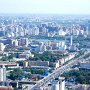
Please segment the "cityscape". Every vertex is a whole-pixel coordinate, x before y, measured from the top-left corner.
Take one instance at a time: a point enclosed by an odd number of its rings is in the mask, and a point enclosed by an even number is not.
[[[57,11],[55,11],[55,6],[54,8],[54,12],[52,12],[53,7],[54,1],[50,0],[43,3],[41,0],[42,5],[38,2],[33,1],[31,7],[33,6],[33,7],[37,4],[38,9],[34,12],[22,13],[22,8],[18,7],[18,3],[16,8],[14,0],[12,1],[12,5],[7,7],[7,6],[3,8],[3,5],[0,4],[2,9],[4,10],[0,10],[0,90],[90,90],[90,17],[89,13],[90,14],[89,10],[81,12],[79,7],[75,8],[77,9],[77,13],[74,14],[73,9],[72,10],[71,8],[69,13],[64,13],[68,10],[65,8],[63,8],[62,13],[57,13]],[[42,6],[43,5],[45,6],[48,1],[49,4],[49,1],[52,1],[52,6],[51,4],[52,9],[49,10]],[[56,9],[57,9],[59,0],[55,0],[57,1],[57,5]],[[25,2],[22,2],[21,5],[26,4]],[[77,1],[78,0],[74,1],[76,6]],[[5,3],[5,0],[3,1],[0,3]],[[39,13],[38,10],[39,8],[41,8]],[[29,2],[28,0],[27,0],[27,6]],[[85,2],[82,2],[82,7],[84,3]],[[88,0],[87,5],[87,7],[89,2]],[[62,8],[63,5],[60,4]],[[7,13],[7,9],[8,7],[8,11]],[[71,7],[74,8],[74,6]],[[48,8],[48,3],[47,6]],[[5,10],[4,12],[2,11]],[[15,10],[14,7],[15,6]]]

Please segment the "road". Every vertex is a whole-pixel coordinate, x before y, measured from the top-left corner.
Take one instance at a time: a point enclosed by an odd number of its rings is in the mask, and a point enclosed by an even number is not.
[[[51,81],[62,74],[70,69],[70,68],[78,63],[77,61],[78,59],[82,59],[83,57],[89,53],[90,53],[89,51],[87,52],[85,52],[84,55],[82,55],[79,57],[71,60],[67,63],[54,71],[54,72],[47,76],[43,79],[37,82],[34,86],[30,87],[28,87],[25,89],[23,90],[40,90],[40,87],[44,87],[47,83]]]

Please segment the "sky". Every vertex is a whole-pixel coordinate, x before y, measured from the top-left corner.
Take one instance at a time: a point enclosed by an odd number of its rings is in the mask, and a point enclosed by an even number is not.
[[[28,14],[26,13],[30,14],[29,13],[33,14],[33,13],[37,14],[41,13],[39,14],[88,14],[89,16],[90,12],[90,0],[0,0],[0,13],[4,13],[6,14],[8,13],[13,14],[17,13],[15,14],[22,14],[20,13]]]

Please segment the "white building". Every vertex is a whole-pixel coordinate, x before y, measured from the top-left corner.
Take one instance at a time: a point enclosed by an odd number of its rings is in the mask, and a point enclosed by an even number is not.
[[[65,90],[65,78],[63,77],[58,77],[58,79],[53,80],[52,83],[52,89],[50,90]]]
[[[0,43],[0,51],[4,51],[5,47],[6,46],[2,43]]]
[[[13,46],[17,47],[18,45],[18,40],[17,39],[13,41]]]
[[[59,68],[60,65],[59,60],[55,62],[55,69]]]
[[[3,65],[0,69],[0,81],[6,81],[6,67]]]
[[[66,32],[61,29],[61,30],[58,31],[58,34],[61,36],[65,36],[66,34]]]

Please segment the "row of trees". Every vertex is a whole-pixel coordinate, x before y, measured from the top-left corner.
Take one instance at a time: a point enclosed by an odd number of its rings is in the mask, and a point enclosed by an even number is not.
[[[43,75],[46,71],[47,70],[41,69],[36,69],[34,68],[30,70],[32,74],[38,74]]]
[[[8,56],[3,56],[0,60],[3,61],[8,61],[12,60],[15,56],[15,54],[12,54]]]
[[[52,52],[47,51],[45,52],[42,54],[41,54],[34,52],[33,55],[34,53],[34,58],[29,58],[29,60],[38,60],[47,61],[54,62],[58,59],[62,58],[64,56],[62,55],[58,55],[50,53]]]
[[[21,69],[17,68],[12,71],[10,71],[10,74],[8,78],[12,80],[20,80],[25,77],[29,78],[31,74],[32,73],[27,73],[27,74]]]
[[[90,71],[86,70],[72,70],[67,73],[65,73],[61,76],[64,76],[67,82],[68,81],[69,81],[73,79],[73,81],[74,79],[76,83],[85,84],[90,84]]]
[[[37,74],[44,75],[46,71],[47,70],[41,69],[32,68],[28,69],[23,69],[23,70],[18,68],[16,69],[15,69],[12,71],[10,71],[10,74],[8,78],[12,80],[21,80],[24,76],[26,78],[30,78],[32,74]],[[27,73],[24,72],[29,72]]]
[[[24,74],[25,73],[21,70],[19,69],[15,69],[12,71],[10,71],[10,76],[8,78],[12,80],[19,80]]]
[[[38,36],[31,36],[28,38],[33,39],[42,39],[55,40],[55,39],[58,40],[64,40],[66,38],[62,36],[61,37],[59,36],[50,37],[37,35]]]

